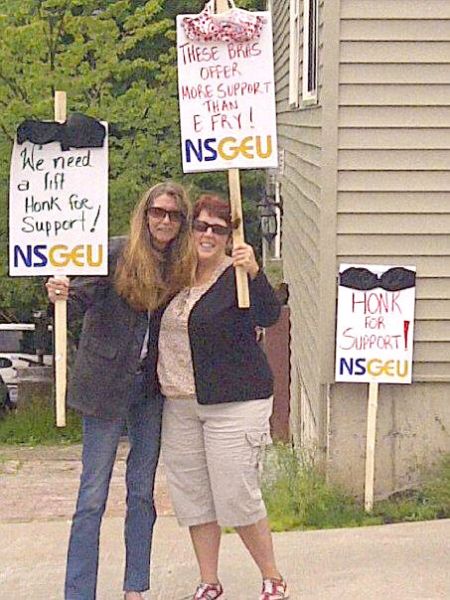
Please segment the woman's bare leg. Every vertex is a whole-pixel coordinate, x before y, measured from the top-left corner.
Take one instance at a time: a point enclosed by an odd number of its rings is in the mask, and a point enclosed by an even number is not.
[[[194,549],[200,569],[201,581],[205,583],[215,584],[219,583],[218,576],[218,562],[221,534],[221,530],[216,521],[189,527],[191,537]]]
[[[264,518],[254,524],[235,528],[242,540],[261,572],[263,579],[270,578],[281,579],[281,576],[276,566],[272,541],[272,537],[267,518]]]

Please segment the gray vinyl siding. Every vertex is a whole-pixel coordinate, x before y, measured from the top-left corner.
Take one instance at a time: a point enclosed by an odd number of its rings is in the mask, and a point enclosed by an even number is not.
[[[321,172],[321,106],[302,108],[301,102],[302,80],[301,63],[303,51],[300,47],[300,69],[299,76],[300,108],[289,107],[289,2],[275,0],[273,4],[274,42],[278,136],[279,145],[284,153],[285,166],[283,175],[279,179],[282,186],[283,208],[283,267],[285,280],[289,285],[291,316],[291,396],[294,436],[299,436],[302,442],[317,439],[320,419],[319,394],[319,363],[317,359],[320,349],[320,248],[321,190],[320,186]],[[302,431],[294,431],[301,422]],[[300,32],[300,42],[302,42],[302,26]],[[319,90],[321,72],[319,67]]]
[[[420,2],[413,0],[380,0],[372,3],[365,0],[341,0],[339,113],[338,122],[338,181],[337,252],[338,262],[347,262],[416,265],[418,273],[413,381],[450,381],[450,13],[450,3],[439,0]]]

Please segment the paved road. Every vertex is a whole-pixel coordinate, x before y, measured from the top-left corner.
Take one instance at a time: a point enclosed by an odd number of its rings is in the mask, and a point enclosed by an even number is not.
[[[450,520],[364,528],[275,534],[275,547],[281,568],[290,582],[291,600],[450,600]],[[56,453],[51,449],[15,452],[0,448],[0,599],[29,600],[62,600],[65,555],[70,523],[74,489],[78,475],[77,455],[79,449],[72,447]],[[152,569],[153,585],[149,600],[183,600],[189,598],[197,580],[197,571],[187,532],[179,529],[171,513],[165,490],[164,475],[159,473],[157,499],[163,516],[159,518],[156,528]],[[124,520],[116,514],[123,510],[123,489],[124,447],[117,462],[108,514],[103,527],[98,600],[121,600],[121,582],[123,567],[122,529]],[[227,600],[257,600],[260,583],[258,573],[235,534],[224,535],[221,557],[221,576],[227,591]],[[42,500],[42,494],[51,506],[51,511]]]

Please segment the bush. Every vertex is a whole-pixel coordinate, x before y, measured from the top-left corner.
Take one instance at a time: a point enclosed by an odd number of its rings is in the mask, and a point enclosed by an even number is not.
[[[281,531],[291,529],[307,529],[357,526],[372,523],[381,523],[380,519],[370,517],[357,505],[356,501],[337,487],[329,485],[314,466],[310,457],[297,451],[291,446],[277,444],[268,452],[266,472],[263,482],[263,493],[273,531]]]
[[[375,503],[372,514],[365,513],[362,505],[338,487],[328,484],[323,476],[315,467],[310,457],[288,445],[278,444],[268,451],[265,474],[263,481],[263,493],[271,525],[273,531],[300,529],[347,527],[446,518],[450,518],[450,455],[446,455],[435,471],[424,475],[423,484],[420,489],[393,494],[389,499]]]

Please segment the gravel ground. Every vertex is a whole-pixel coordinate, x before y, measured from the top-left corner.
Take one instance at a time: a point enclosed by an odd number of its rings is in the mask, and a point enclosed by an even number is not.
[[[0,446],[0,522],[18,522],[40,520],[71,519],[74,510],[81,469],[81,444],[72,446],[38,447],[22,447]],[[125,474],[128,445],[124,440],[120,445],[113,473],[106,512],[106,516],[123,516],[125,511]],[[172,515],[172,511],[168,495],[162,465],[157,471],[155,499],[158,514],[162,516]]]

